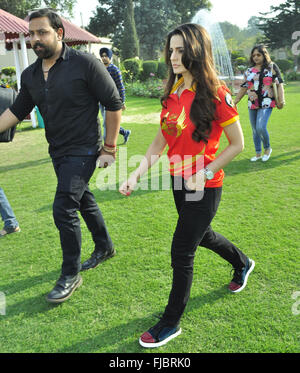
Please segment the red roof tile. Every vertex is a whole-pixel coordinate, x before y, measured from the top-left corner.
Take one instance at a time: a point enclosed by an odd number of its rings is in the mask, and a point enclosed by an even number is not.
[[[1,9],[0,10],[0,32],[4,32],[7,39],[8,38],[17,38],[19,33],[22,33],[26,35],[29,35],[28,28],[28,22],[9,13]]]
[[[28,27],[28,16],[23,20],[1,9],[0,10],[0,32],[5,32],[6,46],[8,50],[12,49],[12,41],[17,39],[19,39],[19,33],[25,34],[25,36],[29,36]],[[89,32],[81,28],[62,17],[61,16],[65,31],[65,37],[64,41],[69,45],[83,44],[94,43],[101,43],[101,40],[97,37]],[[30,47],[29,42],[29,38],[26,38],[27,47],[31,48]]]
[[[79,44],[91,42],[92,43],[101,43],[101,41],[99,38],[85,30],[79,27],[67,20],[62,17],[61,16],[65,30],[65,37],[64,41],[68,44]]]

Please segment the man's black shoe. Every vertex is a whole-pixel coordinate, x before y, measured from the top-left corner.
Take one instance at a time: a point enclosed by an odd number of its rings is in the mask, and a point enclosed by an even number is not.
[[[89,259],[84,262],[81,266],[81,271],[88,270],[96,267],[102,262],[112,257],[117,253],[113,247],[111,250],[102,251],[94,250],[94,251]]]
[[[73,293],[82,283],[82,277],[78,274],[74,276],[67,276],[61,275],[55,286],[52,291],[48,294],[46,298],[48,302],[55,303],[60,303],[70,298]]]

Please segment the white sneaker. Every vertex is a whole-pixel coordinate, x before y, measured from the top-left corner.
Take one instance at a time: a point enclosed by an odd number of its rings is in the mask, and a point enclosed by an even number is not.
[[[263,163],[264,162],[268,161],[270,157],[272,152],[272,148],[270,148],[270,151],[268,155],[264,154],[262,158]]]
[[[250,160],[251,162],[255,162],[263,157],[261,156],[258,157],[256,156],[252,157]]]

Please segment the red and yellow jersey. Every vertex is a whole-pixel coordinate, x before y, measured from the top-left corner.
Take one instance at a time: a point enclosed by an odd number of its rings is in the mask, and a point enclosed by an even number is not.
[[[170,163],[170,173],[174,176],[181,176],[186,179],[206,166],[215,159],[215,155],[219,147],[219,143],[223,128],[237,121],[239,118],[238,114],[232,102],[232,99],[228,89],[224,86],[219,86],[218,93],[219,100],[215,100],[216,108],[216,112],[215,119],[212,123],[212,130],[209,136],[207,144],[203,141],[197,142],[191,138],[196,127],[189,118],[190,109],[196,92],[192,89],[185,89],[179,98],[177,92],[178,87],[184,82],[182,77],[174,86],[170,94],[165,103],[165,107],[162,109],[160,122],[162,133],[166,140],[169,148],[168,152],[168,156]],[[217,187],[222,186],[224,176],[224,172],[222,169],[217,172],[212,180],[207,180],[205,187]]]

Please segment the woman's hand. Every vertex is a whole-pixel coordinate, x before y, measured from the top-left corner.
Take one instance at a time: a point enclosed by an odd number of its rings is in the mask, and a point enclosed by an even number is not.
[[[132,174],[125,182],[123,182],[119,189],[119,192],[124,195],[127,196],[128,196],[131,194],[135,187],[138,181],[138,177]]]
[[[282,109],[284,107],[285,103],[284,102],[280,102],[276,105],[278,109]]]
[[[195,174],[189,177],[186,182],[186,186],[189,190],[196,191],[203,191],[205,186],[206,178],[205,173],[204,175],[204,170],[202,169]]]

